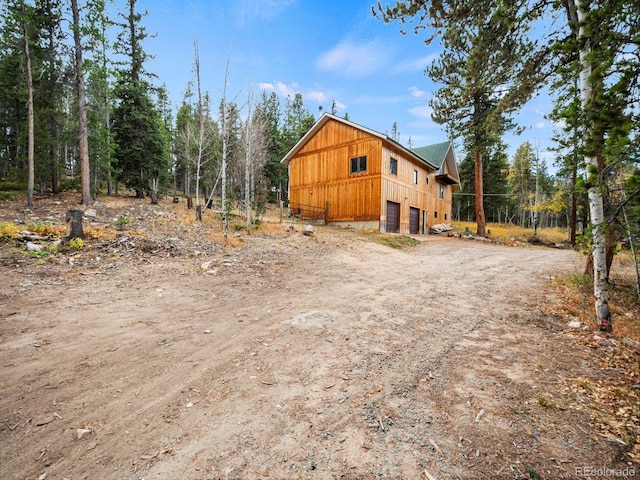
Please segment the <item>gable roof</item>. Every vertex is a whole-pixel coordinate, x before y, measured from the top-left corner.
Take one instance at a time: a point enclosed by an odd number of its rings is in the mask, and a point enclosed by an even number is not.
[[[426,165],[431,169],[438,170],[441,165],[437,165],[416,152],[415,150],[408,149],[396,141],[385,135],[347,120],[328,113],[324,113],[311,128],[282,159],[281,163],[288,166],[290,162],[303,147],[328,121],[333,120],[342,123],[351,127],[365,132],[371,135],[393,144],[395,146],[400,149],[410,157]]]
[[[432,145],[420,147],[412,149],[416,154],[427,160],[432,164],[440,168],[442,167],[446,158],[451,142],[447,141],[448,142],[444,142]]]
[[[450,141],[417,148],[412,150],[417,154],[423,157],[431,163],[438,167],[438,173],[435,178],[440,182],[453,186],[455,190],[460,190],[460,184],[459,175],[455,159],[452,143]],[[445,166],[448,165],[448,173]],[[451,150],[451,157],[448,156]]]

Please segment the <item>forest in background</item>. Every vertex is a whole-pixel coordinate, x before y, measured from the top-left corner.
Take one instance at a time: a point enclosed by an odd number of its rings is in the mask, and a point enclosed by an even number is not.
[[[575,3],[574,10],[588,12],[581,21],[570,16],[572,10],[549,0],[526,3],[488,0],[457,10],[447,2],[401,2],[393,7],[373,6],[372,13],[387,22],[415,23],[415,33],[424,31],[443,42],[444,52],[425,73],[441,85],[432,102],[435,120],[442,123],[464,153],[459,160],[462,191],[455,196],[453,218],[464,221],[510,223],[529,228],[552,226],[567,227],[569,240],[574,245],[582,232],[590,235],[589,188],[595,187],[605,195],[605,214],[610,245],[637,234],[640,205],[639,157],[637,145],[640,60],[638,54],[638,5],[627,1]],[[110,1],[9,0],[2,5],[0,64],[0,178],[4,188],[47,194],[69,189],[83,191],[83,203],[90,203],[96,196],[135,192],[136,196],[186,195],[211,206],[210,199],[222,200],[221,211],[235,201],[243,201],[259,215],[266,202],[286,196],[288,174],[279,161],[316,121],[298,94],[283,101],[274,93],[247,91],[230,98],[213,99],[201,85],[226,82],[227,78],[199,80],[185,86],[180,105],[172,105],[164,82],[146,69],[145,41],[152,41],[144,26],[145,15],[136,10],[136,0],[125,0],[116,14]],[[554,165],[547,165],[530,142],[520,145],[513,159],[508,159],[504,133],[517,129],[512,116],[543,85],[550,86],[556,102],[550,119],[558,124]],[[593,105],[582,105],[579,81],[585,37],[591,46]],[[537,20],[569,15],[563,26],[537,40],[530,36]],[[194,65],[198,65],[197,39],[194,39]],[[482,183],[479,190],[477,168],[480,162]],[[459,21],[438,22],[438,15]]]

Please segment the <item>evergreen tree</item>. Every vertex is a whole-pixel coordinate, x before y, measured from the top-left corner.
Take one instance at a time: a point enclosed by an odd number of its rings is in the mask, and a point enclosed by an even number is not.
[[[105,0],[92,0],[88,14],[91,27],[92,43],[96,45],[91,59],[88,63],[87,94],[87,115],[89,138],[89,157],[93,174],[92,189],[97,192],[103,187],[103,182],[106,182],[108,196],[113,193],[114,170],[113,161],[114,149],[115,145],[111,129],[112,101],[111,70],[108,54],[110,46],[107,36],[107,29],[110,22],[105,12]]]
[[[534,48],[536,43],[527,37],[532,22],[540,12],[536,9],[531,9],[528,1],[488,0],[462,3],[451,0],[418,1],[412,0],[384,8],[379,4],[374,14],[380,14],[385,21],[398,20],[403,22],[418,15],[418,29],[431,28],[435,33],[427,39],[428,44],[438,35],[444,49],[437,62],[427,69],[428,75],[441,86],[431,102],[434,120],[446,125],[451,138],[463,137],[466,150],[474,153],[477,233],[484,237],[486,224],[483,200],[483,170],[482,153],[508,130],[516,128],[510,116],[531,97],[537,86],[542,73],[538,68],[541,58],[548,52]]]
[[[63,59],[68,54],[64,39],[65,35],[62,29],[62,15],[61,2],[57,0],[39,0],[36,4],[36,13],[41,34],[42,71],[42,75],[37,81],[36,95],[34,101],[39,114],[39,123],[41,127],[38,131],[39,156],[44,154],[42,158],[48,161],[39,163],[38,168],[41,190],[46,185],[50,186],[53,193],[58,193],[61,176],[64,166],[62,162],[60,153],[63,139],[61,138],[62,126],[66,116],[64,111],[65,89],[65,77],[68,77],[68,68]]]
[[[126,15],[120,14],[124,21],[118,25],[122,28],[118,38],[116,51],[126,57],[126,63],[118,69],[115,93],[117,103],[113,117],[113,131],[116,144],[115,156],[118,170],[118,178],[128,187],[135,191],[137,197],[142,197],[148,191],[154,198],[158,188],[167,181],[169,169],[169,138],[161,114],[152,101],[149,84],[145,79],[146,72],[144,66],[148,57],[142,48],[142,41],[147,37],[146,30],[141,24],[142,15],[136,12],[136,0],[128,0],[128,11]]]
[[[255,115],[264,126],[265,131],[266,163],[264,167],[264,176],[266,180],[266,186],[270,193],[270,197],[272,201],[277,199],[277,192],[287,185],[287,168],[279,162],[286,153],[281,143],[280,132],[280,103],[275,92],[267,93],[263,92],[257,105]]]
[[[26,132],[27,112],[25,107],[27,99],[27,87],[23,41],[22,2],[16,0],[1,3],[0,28],[1,37],[0,42],[0,177],[20,181],[26,185]]]
[[[484,203],[488,222],[506,222],[510,219],[509,213],[512,209],[512,202],[509,195],[509,189],[507,176],[509,168],[506,146],[502,140],[496,140],[483,154],[483,166]],[[454,196],[453,211],[460,220],[469,221],[475,220],[475,204],[470,195],[475,195],[475,155],[468,151],[459,166],[459,172],[461,183],[461,194]]]
[[[40,0],[33,4],[15,0],[2,3],[0,52],[0,175],[29,183],[27,196],[32,200],[34,185],[37,179],[42,193],[50,184],[56,192],[60,171],[59,136],[65,115],[63,111],[66,69],[62,61],[65,52],[62,46],[61,14],[59,2],[51,0]],[[30,150],[32,162],[28,161]]]

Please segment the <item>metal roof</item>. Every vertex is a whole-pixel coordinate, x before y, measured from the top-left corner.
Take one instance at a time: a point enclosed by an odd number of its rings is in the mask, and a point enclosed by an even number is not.
[[[411,150],[415,153],[430,163],[440,168],[441,168],[444,163],[449,149],[451,145],[451,142],[444,142],[436,144],[415,148]]]

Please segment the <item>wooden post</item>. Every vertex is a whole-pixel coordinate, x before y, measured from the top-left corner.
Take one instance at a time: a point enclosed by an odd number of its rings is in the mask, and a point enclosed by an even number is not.
[[[77,238],[84,239],[84,234],[82,225],[83,217],[83,211],[74,209],[66,211],[66,220],[68,228],[68,239],[71,240]]]

